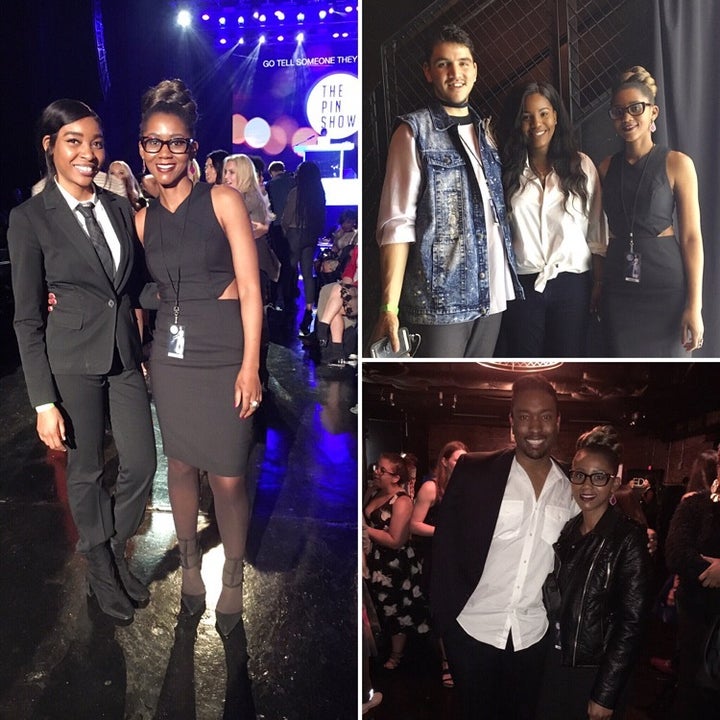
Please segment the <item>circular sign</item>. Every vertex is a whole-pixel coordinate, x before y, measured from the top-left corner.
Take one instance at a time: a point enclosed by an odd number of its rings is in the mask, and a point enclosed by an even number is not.
[[[311,125],[317,134],[332,139],[342,139],[359,132],[361,99],[362,95],[359,81],[357,77],[347,73],[334,73],[325,76],[316,82],[310,90],[306,103],[306,114]]]

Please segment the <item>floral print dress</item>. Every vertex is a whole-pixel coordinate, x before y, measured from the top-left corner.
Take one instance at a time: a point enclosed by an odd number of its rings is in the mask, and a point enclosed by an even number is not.
[[[426,604],[419,586],[420,572],[413,548],[408,543],[397,549],[388,548],[374,542],[367,559],[367,564],[370,575],[370,588],[379,618],[386,632],[390,634],[406,633],[413,630],[419,633],[427,633],[429,629],[426,610]],[[382,505],[365,516],[368,526],[380,530],[389,531],[393,508],[397,498],[408,493],[400,492],[391,497]]]

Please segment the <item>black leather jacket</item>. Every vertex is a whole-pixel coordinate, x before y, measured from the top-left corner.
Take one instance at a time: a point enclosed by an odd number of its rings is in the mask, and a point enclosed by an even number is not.
[[[590,698],[607,709],[615,707],[630,674],[649,608],[650,563],[646,530],[610,506],[594,529],[584,537],[579,534],[582,513],[568,522],[554,546],[556,555],[555,569],[546,583],[546,589],[556,581],[560,598],[555,608],[548,608],[550,619],[559,637],[563,665],[575,667],[597,667],[598,671]]]

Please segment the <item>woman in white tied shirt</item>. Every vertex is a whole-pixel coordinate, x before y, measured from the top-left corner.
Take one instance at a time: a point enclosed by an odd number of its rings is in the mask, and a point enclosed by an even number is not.
[[[513,122],[503,147],[503,181],[520,281],[524,288],[525,298],[510,303],[503,319],[503,355],[515,357],[581,357],[586,355],[586,339],[590,313],[595,310],[600,295],[602,262],[607,246],[606,224],[602,210],[601,189],[596,169],[589,157],[577,150],[569,118],[557,90],[551,84],[531,82],[521,87],[508,102],[505,113]]]

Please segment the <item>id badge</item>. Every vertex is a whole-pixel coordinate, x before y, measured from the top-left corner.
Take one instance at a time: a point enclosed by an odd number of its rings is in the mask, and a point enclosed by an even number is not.
[[[184,357],[185,331],[184,326],[175,324],[172,324],[169,329],[168,344],[168,357],[183,359]]]
[[[640,282],[641,274],[641,257],[640,253],[634,252],[628,252],[625,257],[626,262],[625,271],[625,281],[629,282],[638,283]]]

